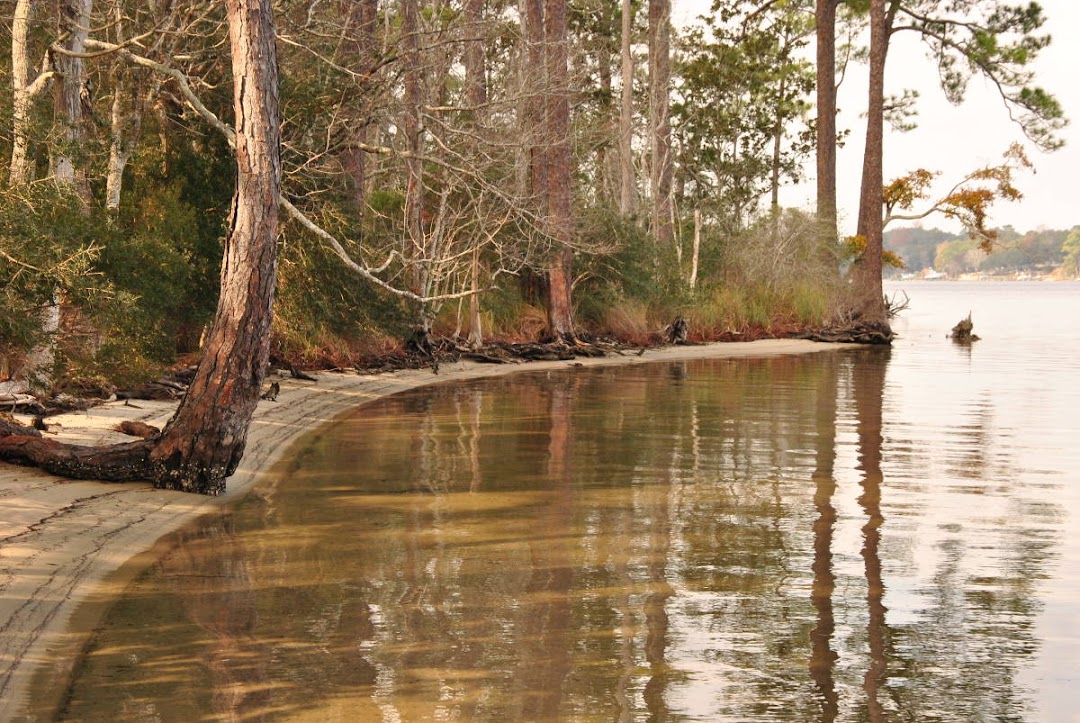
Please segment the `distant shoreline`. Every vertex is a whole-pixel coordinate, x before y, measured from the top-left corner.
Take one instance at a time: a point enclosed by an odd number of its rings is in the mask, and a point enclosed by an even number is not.
[[[1063,282],[1080,281],[1080,278],[1066,278],[1058,277],[1052,274],[1044,274],[1040,275],[1019,273],[1007,275],[997,275],[977,273],[966,273],[958,275],[947,275],[930,277],[926,275],[915,274],[884,278],[884,283],[893,283],[905,281],[952,281],[975,282]]]

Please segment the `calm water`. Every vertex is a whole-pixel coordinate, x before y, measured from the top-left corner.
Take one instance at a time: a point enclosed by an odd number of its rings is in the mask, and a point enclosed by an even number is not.
[[[306,719],[313,720],[1076,721],[1080,700],[1080,285],[922,282],[904,284],[912,300],[893,349],[834,352],[761,360],[720,360],[522,375],[407,393],[365,407],[354,418],[307,440],[278,482],[221,517],[199,524],[117,602],[92,644],[69,691],[64,717],[89,720]],[[970,309],[982,340],[969,349],[952,345],[944,335]]]

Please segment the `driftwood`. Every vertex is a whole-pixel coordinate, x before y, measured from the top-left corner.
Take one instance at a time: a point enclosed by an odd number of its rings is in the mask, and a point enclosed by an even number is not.
[[[161,431],[158,427],[140,421],[126,420],[119,423],[115,429],[120,432],[127,435],[139,437],[145,439],[153,438],[159,435]]]
[[[470,350],[462,353],[460,358],[480,363],[491,364],[504,364],[513,363],[514,360],[481,351],[474,351]]]
[[[116,398],[121,400],[134,399],[169,401],[181,398],[186,392],[194,376],[194,367],[176,371],[166,376],[139,386],[127,389],[117,390]]]
[[[6,393],[0,395],[0,408],[9,413],[19,412],[29,414],[42,414],[46,412],[46,408],[37,398],[32,395],[23,393]]]
[[[562,344],[550,343],[552,344],[536,344],[530,345],[518,344],[514,345],[514,351],[520,358],[535,361],[566,361],[575,359],[576,355],[570,346]]]
[[[833,343],[851,343],[871,345],[885,345],[892,343],[893,335],[890,329],[875,324],[853,323],[847,325],[817,329],[801,334],[796,337],[813,341]]]
[[[969,344],[981,338],[973,333],[973,325],[971,313],[966,318],[960,321],[953,327],[950,333],[950,339],[959,344]]]
[[[300,370],[288,360],[273,353],[269,358],[269,366],[287,370],[291,378],[306,381],[317,381],[316,378]]]
[[[0,413],[0,437],[15,435],[20,435],[37,437],[41,437],[41,432],[35,428],[22,425],[7,413]]]
[[[118,390],[116,395],[119,400],[134,399],[165,401],[177,400],[183,393],[170,385],[161,384],[156,382],[151,382],[146,384],[128,389],[122,390]]]
[[[579,357],[602,357],[613,351],[617,351],[615,346],[578,340],[572,343],[553,342],[547,343],[513,343],[496,341],[479,348],[473,348],[451,339],[432,339],[430,347],[420,348],[414,345],[402,352],[381,356],[356,367],[358,371],[366,373],[379,373],[428,367],[438,374],[439,364],[467,360],[488,364],[510,364],[525,361],[571,361]]]

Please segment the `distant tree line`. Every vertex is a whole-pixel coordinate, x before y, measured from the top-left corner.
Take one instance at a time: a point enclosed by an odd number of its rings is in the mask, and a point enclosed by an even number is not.
[[[1074,277],[1078,274],[1075,266],[1080,236],[1078,229],[1066,230],[1042,229],[1021,233],[1010,227],[996,230],[996,242],[988,254],[967,234],[946,232],[939,229],[909,228],[889,229],[884,236],[885,248],[903,259],[904,268],[888,270],[889,275],[931,269],[955,275],[978,272],[989,274],[1040,273],[1044,274],[1057,272],[1066,277]]]

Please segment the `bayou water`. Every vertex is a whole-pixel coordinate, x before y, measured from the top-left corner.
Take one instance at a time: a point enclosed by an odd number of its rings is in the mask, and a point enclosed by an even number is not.
[[[113,605],[78,666],[61,711],[63,719],[116,720],[864,721],[1078,721],[1080,692],[1080,291],[1079,284],[904,282],[911,306],[894,325],[900,336],[893,347],[760,359],[723,359],[519,375],[409,392],[365,406],[349,419],[313,434],[295,449],[276,480],[226,513],[195,525]],[[965,348],[945,335],[970,310],[981,341]]]

